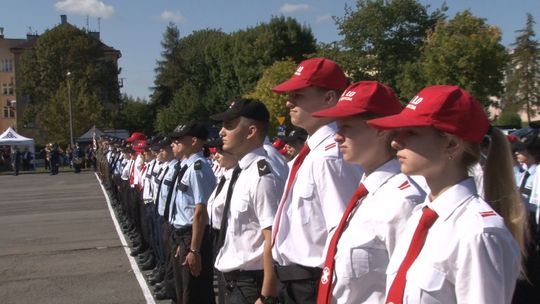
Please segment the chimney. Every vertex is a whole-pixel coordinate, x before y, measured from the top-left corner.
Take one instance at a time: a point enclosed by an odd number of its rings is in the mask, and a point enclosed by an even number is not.
[[[67,24],[67,15],[60,15],[61,19],[61,23],[62,25]]]
[[[2,27],[0,27],[0,39],[3,39],[4,37],[4,28]]]

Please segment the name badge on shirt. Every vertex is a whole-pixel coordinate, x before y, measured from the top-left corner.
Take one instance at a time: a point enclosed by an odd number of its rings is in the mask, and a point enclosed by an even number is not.
[[[178,191],[185,192],[188,190],[188,186],[182,183],[183,182],[178,182],[177,187]]]

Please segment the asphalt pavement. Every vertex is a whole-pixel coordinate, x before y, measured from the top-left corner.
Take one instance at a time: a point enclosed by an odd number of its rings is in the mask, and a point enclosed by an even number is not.
[[[105,197],[93,172],[72,173],[68,172],[53,176],[46,174],[25,174],[17,176],[0,176],[0,303],[92,303],[148,303],[131,266],[110,214]]]

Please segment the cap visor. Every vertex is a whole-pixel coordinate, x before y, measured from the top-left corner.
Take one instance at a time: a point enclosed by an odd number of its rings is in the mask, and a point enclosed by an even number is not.
[[[277,93],[283,93],[302,89],[311,86],[307,81],[299,78],[294,77],[272,88],[272,92],[273,91]]]
[[[360,114],[368,112],[366,109],[362,109],[357,107],[345,106],[337,106],[330,108],[316,112],[311,115],[314,117],[327,117],[338,118],[351,116]]]
[[[367,123],[372,127],[378,129],[391,129],[409,127],[430,126],[433,124],[425,121],[418,117],[407,116],[402,114],[403,112],[399,114],[369,120]]]

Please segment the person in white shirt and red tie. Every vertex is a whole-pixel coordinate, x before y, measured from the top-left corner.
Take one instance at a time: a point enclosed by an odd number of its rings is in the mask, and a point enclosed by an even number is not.
[[[301,62],[291,78],[273,88],[273,92],[288,93],[289,97],[287,103],[290,113],[291,123],[306,130],[308,137],[304,147],[292,162],[285,188],[277,211],[272,229],[272,252],[277,276],[280,281],[280,303],[315,303],[317,295],[318,286],[326,254],[327,242],[331,233],[339,223],[348,201],[360,182],[361,170],[359,166],[345,162],[333,138],[337,128],[332,118],[313,118],[312,113],[335,106],[348,82],[341,68],[333,61],[323,58],[313,58]]]
[[[398,242],[387,269],[387,303],[511,303],[515,285],[521,269],[521,254],[524,250],[526,214],[513,181],[512,160],[510,149],[505,136],[497,129],[491,127],[482,106],[469,93],[457,86],[438,85],[425,88],[419,92],[399,114],[371,120],[367,124],[379,129],[397,129],[397,134],[391,144],[396,149],[402,172],[406,174],[416,174],[424,176],[431,191],[423,204],[419,205],[409,220],[402,237]],[[474,180],[468,176],[468,168],[478,162],[480,155],[480,144],[486,134],[490,141],[484,172],[484,199],[478,195]]]
[[[348,87],[342,95],[336,106],[313,114],[316,117],[331,117],[337,119],[338,130],[335,139],[346,162],[361,165],[364,171],[360,186],[352,197],[339,225],[331,238],[319,287],[317,303],[321,304],[334,303],[383,303],[385,298],[386,284],[386,269],[396,243],[400,238],[406,222],[415,206],[424,201],[425,193],[412,179],[401,173],[395,150],[389,146],[394,132],[375,129],[366,124],[368,119],[398,114],[403,108],[391,88],[375,81],[361,81]]]

